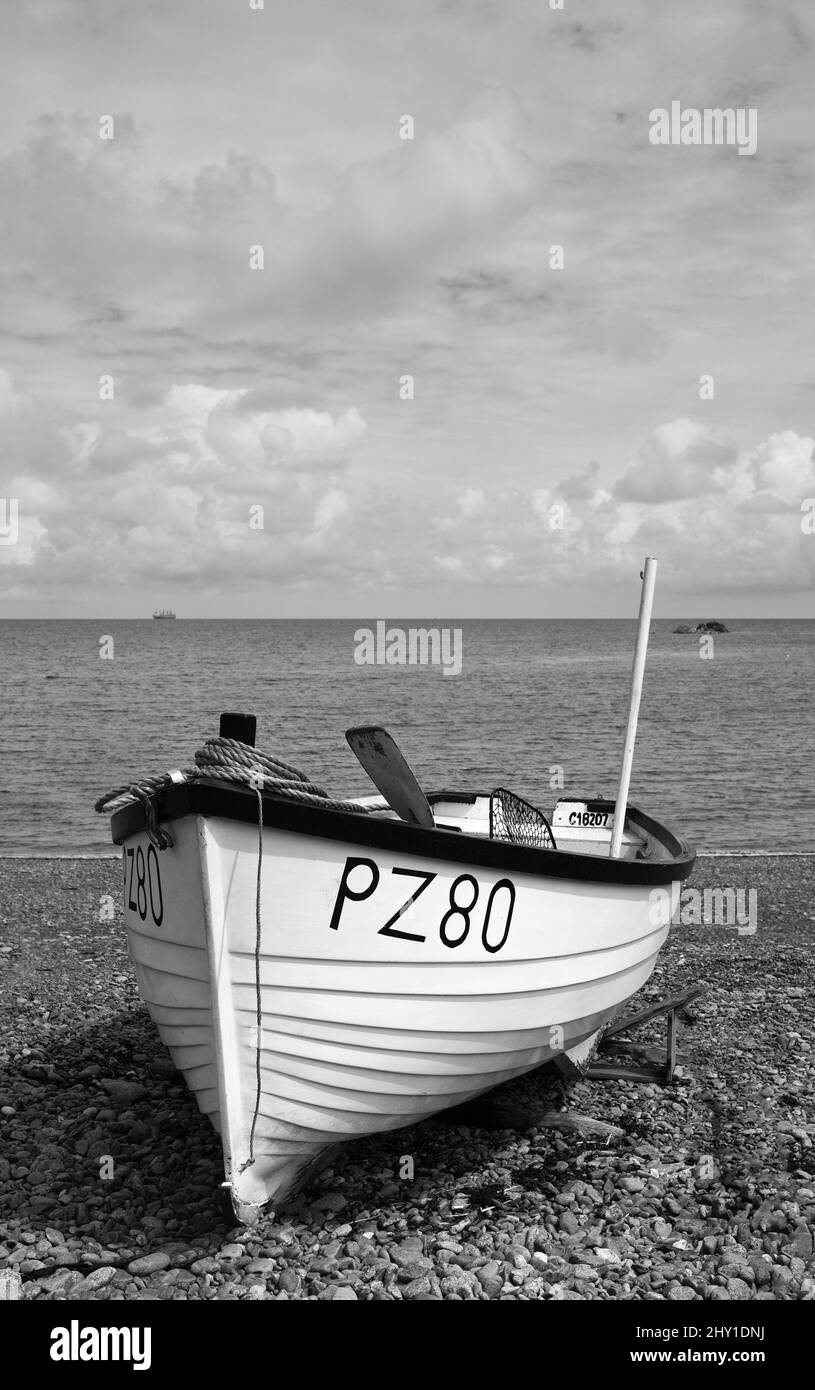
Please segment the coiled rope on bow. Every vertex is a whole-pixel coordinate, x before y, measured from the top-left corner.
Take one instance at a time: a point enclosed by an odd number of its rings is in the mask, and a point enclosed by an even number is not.
[[[191,782],[205,778],[228,781],[248,786],[253,790],[330,809],[367,814],[368,808],[347,800],[331,797],[325,789],[312,781],[305,773],[284,761],[240,741],[219,736],[208,739],[195,754],[195,766],[140,779],[113,790],[95,802],[95,811],[109,814],[134,801],[141,801],[145,806],[148,823],[148,833],[153,840],[156,832],[165,842],[156,846],[162,849],[173,843],[167,833],[155,825],[154,796],[174,783]]]
[[[365,814],[369,809],[349,801],[331,797],[325,789],[314,783],[301,771],[289,764],[240,741],[220,736],[208,739],[195,754],[195,767],[182,770],[176,770],[134,782],[113,790],[95,802],[95,811],[109,814],[128,804],[138,801],[144,806],[146,833],[160,851],[174,844],[169,832],[157,823],[154,796],[173,784],[196,781],[206,778],[232,782],[247,786],[256,792],[258,807],[258,850],[255,911],[255,1100],[249,1140],[249,1157],[239,1170],[243,1171],[255,1162],[254,1143],[262,1090],[261,1065],[262,1011],[261,966],[262,920],[261,891],[263,848],[263,791],[288,800],[318,805],[323,808]]]

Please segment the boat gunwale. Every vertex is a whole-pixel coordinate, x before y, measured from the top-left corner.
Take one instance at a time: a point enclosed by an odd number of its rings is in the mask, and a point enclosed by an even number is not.
[[[695,864],[696,852],[676,831],[629,803],[626,819],[658,841],[669,857],[643,860],[603,857],[562,849],[524,846],[444,827],[425,828],[399,820],[296,801],[263,791],[263,827],[424,858],[528,874],[535,877],[638,886],[659,886],[687,879]],[[158,823],[165,824],[193,815],[258,825],[258,804],[255,790],[208,777],[189,782],[173,784],[149,796]],[[119,845],[147,828],[146,804],[139,800],[112,813],[111,837]],[[428,801],[453,800],[471,803],[481,793],[445,791],[428,793]],[[592,797],[593,805],[614,812],[615,802]]]

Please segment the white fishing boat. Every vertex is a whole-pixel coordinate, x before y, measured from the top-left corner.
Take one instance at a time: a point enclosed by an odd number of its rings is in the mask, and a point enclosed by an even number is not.
[[[223,715],[220,736],[196,754],[196,767],[113,793],[97,805],[112,812],[112,837],[123,849],[125,923],[140,992],[180,1072],[222,1139],[226,1181],[238,1219],[250,1222],[264,1204],[290,1194],[332,1146],[372,1133],[397,1129],[461,1103],[564,1052],[578,1056],[649,977],[668,932],[670,916],[696,856],[671,829],[623,802],[572,799],[559,801],[550,820],[507,792],[438,791],[425,799],[382,730],[360,731],[362,752],[385,761],[371,772],[386,795],[335,802],[300,773],[253,748],[254,719]]]

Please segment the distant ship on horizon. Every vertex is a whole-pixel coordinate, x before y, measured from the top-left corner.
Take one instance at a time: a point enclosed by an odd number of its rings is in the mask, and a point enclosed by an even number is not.
[[[166,610],[156,610],[152,615],[154,619],[176,619],[176,613],[168,609]]]

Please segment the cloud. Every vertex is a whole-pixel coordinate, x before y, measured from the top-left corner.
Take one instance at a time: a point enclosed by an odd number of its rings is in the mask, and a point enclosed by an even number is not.
[[[460,515],[465,518],[471,518],[481,515],[485,512],[487,505],[485,494],[482,489],[467,488],[459,499],[459,507]]]
[[[0,410],[4,442],[0,496],[14,483],[26,505],[26,570],[2,556],[18,588],[81,607],[105,593],[140,596],[164,573],[216,594],[226,613],[274,577],[274,595],[306,587],[352,609],[361,584],[398,586],[407,610],[426,594],[457,595],[476,584],[574,596],[576,573],[591,575],[593,596],[658,544],[678,583],[733,583],[766,574],[769,593],[798,592],[811,564],[793,521],[809,483],[811,267],[811,16],[804,0],[754,7],[746,25],[741,0],[719,0],[713,42],[709,13],[633,0],[610,15],[608,0],[583,0],[577,18],[532,0],[472,5],[466,21],[448,0],[381,5],[373,24],[368,0],[304,0],[277,23],[272,12],[210,3],[202,26],[200,2],[45,0],[12,8],[0,62],[7,112],[0,149]],[[758,157],[739,161],[726,150],[654,149],[646,138],[653,106],[722,104],[731,98],[760,106]],[[700,374],[716,374],[716,399],[695,422]],[[115,401],[98,399],[100,374],[116,376]],[[246,531],[250,505],[264,507],[264,531]],[[100,114],[114,114],[116,139],[99,140]],[[415,400],[398,399],[401,374],[415,377]],[[415,139],[399,139],[401,113],[413,113]],[[249,246],[263,246],[263,270],[250,269]],[[551,245],[564,246],[564,269],[551,264]]]
[[[735,462],[737,451],[736,445],[707,426],[683,417],[658,427],[639,451],[637,462],[628,469],[618,484],[617,496],[631,500],[656,503],[700,496],[724,488],[723,470]]]
[[[400,141],[395,118],[388,151],[354,159],[333,177],[320,207],[301,208],[281,198],[275,173],[256,155],[229,153],[222,164],[208,163],[187,181],[177,177],[155,185],[143,177],[144,137],[129,113],[116,118],[116,139],[100,141],[97,118],[40,117],[26,147],[0,160],[0,198],[7,209],[4,229],[5,289],[26,281],[37,294],[61,305],[68,323],[146,326],[168,328],[184,323],[197,331],[244,333],[252,326],[293,319],[325,322],[384,308],[440,272],[447,257],[520,216],[528,206],[536,178],[534,163],[524,150],[531,140],[523,111],[508,93],[488,88],[472,96],[447,127],[424,129],[420,140]],[[263,269],[250,267],[250,246],[264,249]]]
[[[323,495],[316,508],[314,518],[314,527],[317,532],[326,532],[341,518],[347,515],[349,511],[349,504],[347,496],[340,490],[333,488]]]
[[[464,571],[464,560],[459,556],[434,556],[434,563],[438,569],[450,575],[457,576],[462,575]]]
[[[792,429],[771,435],[767,441],[749,453],[747,460],[756,488],[763,493],[765,489],[787,499],[793,499],[811,490],[815,484],[815,440],[811,437],[799,437]]]
[[[28,470],[11,476],[8,495],[20,498],[21,544],[3,548],[0,578],[8,593],[44,594],[89,583],[112,595],[146,579],[212,593],[274,581],[295,590],[300,586],[378,584],[424,588],[435,574],[450,583],[536,591],[581,582],[601,591],[637,571],[646,552],[659,555],[665,583],[676,592],[700,588],[802,590],[815,583],[815,547],[801,529],[801,501],[815,494],[814,439],[787,429],[743,450],[701,422],[679,417],[656,428],[638,450],[636,466],[602,485],[596,460],[545,488],[505,484],[453,489],[440,478],[434,498],[433,526],[427,526],[427,494],[406,484],[396,507],[386,478],[376,485],[358,463],[368,424],[354,405],[337,414],[304,408],[270,411],[246,408],[248,390],[219,390],[196,383],[173,383],[151,420],[124,422],[109,408],[57,428],[6,378],[0,380],[7,419],[23,420],[31,453]]]
[[[435,557],[436,565],[469,584],[493,582],[512,587],[554,584],[570,577],[602,586],[619,581],[639,567],[646,552],[658,554],[666,583],[676,592],[716,588],[748,590],[760,585],[769,591],[806,590],[815,583],[815,545],[801,530],[801,501],[815,492],[814,439],[786,430],[749,449],[739,450],[731,441],[698,422],[680,418],[655,429],[642,446],[632,486],[632,469],[606,488],[597,487],[597,463],[549,489],[520,490],[498,488],[484,497],[485,505],[463,525],[460,497],[453,513],[439,517],[438,530],[456,539],[451,554]],[[652,481],[644,468],[645,459],[657,472]]]
[[[480,488],[468,488],[456,498],[455,516],[435,516],[433,521],[434,529],[442,531],[456,531],[468,521],[485,515],[487,510],[487,500],[484,490]]]
[[[566,478],[558,485],[558,496],[574,502],[584,502],[594,506],[600,505],[609,495],[600,484],[600,473],[599,464],[595,461],[590,461],[581,472]]]
[[[294,582],[314,563],[310,551],[328,552],[340,521],[349,512],[349,499],[333,480],[342,476],[367,427],[355,406],[337,416],[311,409],[278,412],[240,411],[244,392],[219,391],[191,383],[170,386],[159,412],[160,424],[120,424],[114,412],[30,438],[29,469],[10,478],[9,495],[19,497],[22,543],[2,548],[6,585],[20,585],[20,565],[25,564],[32,594],[81,581],[122,589],[151,577],[218,586],[237,578],[256,578],[283,573]],[[252,508],[262,508],[263,528],[251,527]]]

